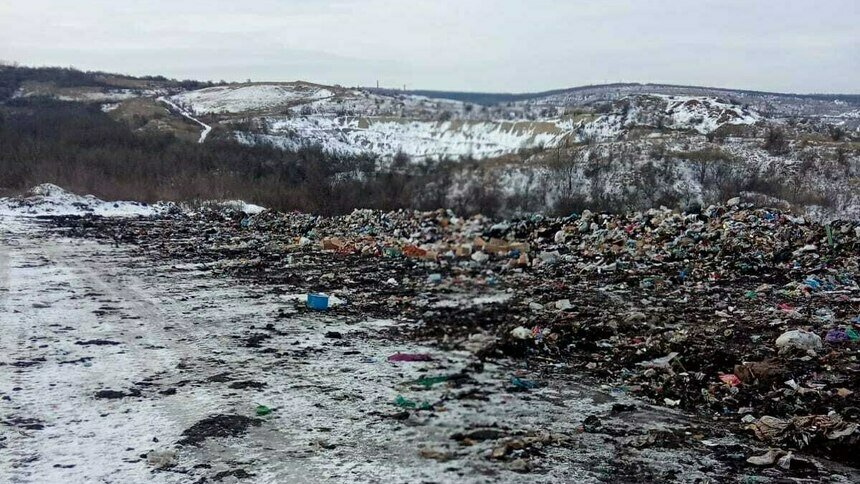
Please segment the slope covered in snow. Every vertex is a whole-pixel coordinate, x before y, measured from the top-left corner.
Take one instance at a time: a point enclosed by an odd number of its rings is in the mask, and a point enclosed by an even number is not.
[[[92,195],[76,195],[54,184],[46,183],[35,187],[20,197],[0,198],[0,215],[18,217],[61,216],[78,216],[91,215],[107,217],[129,217],[162,215],[170,212],[189,211],[187,207],[183,208],[171,202],[161,202],[150,204],[133,201],[104,201]],[[239,200],[227,200],[223,201],[204,201],[201,206],[216,206],[250,214],[261,213],[266,208]]]
[[[329,152],[358,155],[364,153],[372,153],[386,158],[402,152],[415,159],[437,159],[447,157],[471,156],[477,158],[489,158],[540,146],[557,146],[572,132],[572,122],[564,120],[505,122],[481,121],[430,121],[389,118],[373,118],[311,116],[303,117],[270,119],[266,134],[237,132],[237,139],[248,144],[267,143],[286,149],[295,149],[305,145],[319,145]]]
[[[353,155],[370,154],[388,159],[400,151],[415,159],[432,159],[470,157],[481,159],[502,156],[526,149],[559,147],[590,138],[607,139],[623,136],[628,130],[638,127],[664,128],[708,133],[726,124],[754,124],[762,118],[750,109],[720,99],[702,96],[636,95],[618,99],[603,116],[588,112],[564,113],[556,109],[531,108],[524,110],[512,106],[478,107],[464,102],[393,93],[382,94],[365,90],[323,86],[306,83],[254,84],[220,86],[183,93],[167,99],[188,115],[207,116],[207,122],[219,124],[245,144],[265,143],[289,150],[309,145],[318,145],[328,152]]]
[[[287,84],[255,84],[219,86],[186,92],[171,97],[171,101],[185,108],[195,115],[234,114],[288,107],[293,104],[328,98],[334,95],[333,91],[323,86],[299,82]]]
[[[762,117],[751,110],[718,99],[698,96],[659,96],[667,102],[664,112],[671,120],[670,127],[678,129],[693,129],[703,134],[711,132],[726,124],[735,125],[751,125],[761,121]]]
[[[0,215],[23,216],[37,216],[84,215],[89,214],[101,216],[115,216],[119,217],[138,216],[151,216],[171,210],[172,204],[160,204],[150,205],[138,202],[126,201],[107,202],[91,195],[82,196],[74,194],[50,183],[46,183],[37,186],[26,193],[23,197],[9,198],[0,198]]]
[[[587,138],[602,140],[620,137],[632,128],[644,128],[693,131],[703,134],[710,133],[725,125],[753,125],[763,120],[759,114],[747,108],[714,98],[690,96],[639,95],[623,98],[613,103],[610,112],[592,121],[580,123],[578,127],[580,140]]]

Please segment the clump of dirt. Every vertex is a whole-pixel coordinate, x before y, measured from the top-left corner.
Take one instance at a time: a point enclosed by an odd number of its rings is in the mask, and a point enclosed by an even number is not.
[[[192,445],[198,446],[203,443],[206,439],[220,437],[234,437],[244,435],[250,427],[257,427],[262,424],[262,420],[238,415],[225,415],[221,414],[205,418],[184,431],[182,434],[184,438],[178,441],[177,446]]]
[[[239,382],[234,382],[229,385],[229,388],[234,389],[260,389],[265,387],[268,385],[264,382],[250,381],[237,381]]]
[[[96,340],[78,341],[75,342],[76,345],[85,346],[107,346],[120,345],[120,342],[106,340],[94,339]]]
[[[106,389],[108,390],[101,390],[95,393],[94,397],[97,399],[121,399],[127,397],[136,397],[141,395],[141,391],[137,389],[131,389],[127,392],[120,391],[116,390]]]

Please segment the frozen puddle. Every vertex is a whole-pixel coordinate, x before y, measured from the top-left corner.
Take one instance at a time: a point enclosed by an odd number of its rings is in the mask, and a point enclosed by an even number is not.
[[[151,482],[240,481],[268,483],[311,482],[606,482],[636,466],[693,481],[723,468],[705,451],[653,449],[643,452],[623,449],[613,436],[581,431],[584,418],[597,413],[616,432],[684,427],[678,415],[642,406],[613,418],[610,408],[630,401],[546,376],[532,375],[508,362],[482,363],[468,351],[451,352],[384,339],[385,329],[403,322],[339,315],[336,309],[322,314],[296,310],[301,297],[280,297],[267,288],[215,277],[175,261],[154,262],[99,242],[42,235],[35,224],[0,218],[0,328],[0,431],[0,482]],[[228,429],[207,427],[197,442],[177,445],[186,430],[214,415],[248,417],[251,424]],[[388,356],[398,352],[430,355],[431,361],[389,363]],[[145,458],[150,451],[163,452],[171,466],[160,470]],[[515,374],[524,380],[540,379],[544,386],[532,389],[516,388],[511,379]],[[432,410],[403,409],[393,404],[398,397],[419,407],[426,403]],[[258,404],[274,409],[269,415],[256,416]]]

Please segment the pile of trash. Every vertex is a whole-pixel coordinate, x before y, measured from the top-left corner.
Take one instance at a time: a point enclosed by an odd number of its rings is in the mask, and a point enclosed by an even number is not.
[[[860,222],[814,223],[785,212],[734,203],[689,214],[660,209],[621,215],[586,212],[556,219],[537,216],[499,222],[481,216],[461,217],[443,209],[435,212],[357,210],[339,218],[267,211],[251,214],[237,210],[205,210],[137,219],[61,218],[57,221],[73,234],[101,237],[134,244],[154,256],[197,263],[232,276],[264,280],[286,294],[325,293],[346,302],[324,310],[417,321],[416,329],[396,335],[435,345],[472,351],[482,358],[525,358],[531,369],[540,369],[547,379],[575,377],[661,405],[684,409],[758,439],[766,445],[817,453],[854,466],[860,465],[857,398],[860,391]],[[763,460],[776,462],[788,454],[782,453]]]

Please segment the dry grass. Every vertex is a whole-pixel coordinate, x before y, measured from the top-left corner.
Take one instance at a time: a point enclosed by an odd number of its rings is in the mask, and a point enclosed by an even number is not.
[[[118,107],[107,114],[112,118],[123,122],[136,131],[147,132],[165,132],[172,133],[182,140],[197,141],[200,136],[200,126],[184,117],[174,114],[162,103],[150,98],[136,98],[119,103]]]

